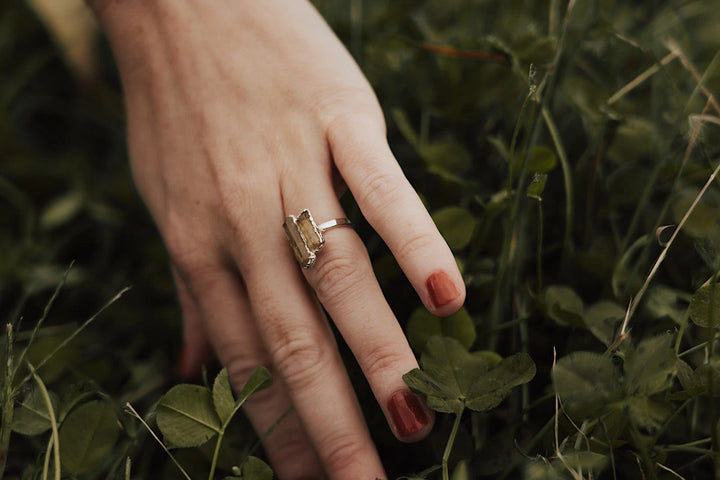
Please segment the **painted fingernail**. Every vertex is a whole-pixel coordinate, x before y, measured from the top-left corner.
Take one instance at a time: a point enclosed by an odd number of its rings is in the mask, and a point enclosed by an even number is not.
[[[432,301],[435,307],[441,307],[456,299],[460,294],[460,292],[450,278],[445,272],[441,271],[429,276],[426,282],[426,286],[430,295]]]
[[[429,423],[430,418],[420,399],[410,391],[399,391],[392,396],[388,405],[388,409],[397,434],[401,437],[406,437],[418,432]]]

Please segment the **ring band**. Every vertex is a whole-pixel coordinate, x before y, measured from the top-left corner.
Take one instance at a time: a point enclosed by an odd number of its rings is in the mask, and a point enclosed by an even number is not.
[[[289,242],[292,247],[297,260],[304,269],[310,268],[314,263],[317,257],[317,253],[325,244],[324,233],[333,228],[345,226],[352,227],[351,221],[347,218],[336,218],[317,225],[309,211],[305,208],[297,217],[293,215],[286,217],[283,226]]]

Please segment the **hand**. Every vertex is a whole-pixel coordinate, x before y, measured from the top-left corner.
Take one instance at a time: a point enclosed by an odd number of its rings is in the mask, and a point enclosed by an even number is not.
[[[404,385],[401,376],[418,364],[374,276],[368,256],[357,234],[350,227],[331,230],[313,268],[300,270],[282,228],[284,218],[308,208],[318,222],[345,216],[337,199],[347,183],[367,220],[384,239],[428,309],[442,316],[456,311],[464,301],[464,287],[453,256],[387,146],[383,116],[373,92],[353,60],[315,10],[304,0],[245,1],[156,0],[98,1],[94,6],[115,50],[125,93],[131,161],[136,184],[161,232],[172,261],[185,323],[184,372],[196,369],[210,345],[228,369],[234,386],[241,386],[257,365],[265,365],[275,374],[276,384],[247,403],[246,411],[258,432],[264,432],[292,405],[294,410],[265,441],[266,450],[279,478],[322,477],[354,479],[384,477],[383,469],[366,427],[322,307],[326,310],[356,357],[395,435],[404,442],[422,439],[432,427],[432,412]]]

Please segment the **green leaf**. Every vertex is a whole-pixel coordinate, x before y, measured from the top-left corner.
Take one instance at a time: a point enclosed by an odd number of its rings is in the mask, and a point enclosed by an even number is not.
[[[672,413],[673,409],[672,405],[667,403],[654,400],[644,396],[632,396],[627,399],[625,403],[630,421],[638,432],[642,435],[651,437],[655,435]]]
[[[717,229],[720,218],[720,213],[717,207],[710,204],[704,199],[697,204],[683,226],[683,232],[692,237],[700,239],[704,238],[713,230]],[[694,201],[697,194],[697,192],[690,190],[686,190],[679,195],[672,208],[673,218],[676,224],[680,222]]]
[[[89,472],[101,466],[108,458],[113,450],[120,431],[114,408],[108,402],[97,400],[83,404],[71,411],[61,425],[59,432],[60,455],[63,469],[71,475],[77,475]]]
[[[546,173],[553,170],[557,165],[557,158],[554,152],[550,148],[540,145],[542,146],[536,146],[531,149],[529,160],[528,159],[527,171],[532,174],[539,173]]]
[[[461,175],[469,169],[471,165],[471,157],[468,151],[459,144],[449,142],[431,144],[422,146],[419,151],[420,155],[429,167],[434,167],[434,169],[441,170],[449,173]]]
[[[689,314],[692,321],[697,325],[703,327],[714,327],[720,325],[720,284],[716,283],[706,283],[698,289],[692,297],[689,307]]]
[[[560,398],[565,409],[579,416],[591,416],[606,409],[611,400],[615,399],[620,390],[616,379],[620,377],[610,357],[593,352],[579,351],[561,358],[552,368],[551,375],[555,392]]]
[[[250,455],[243,467],[243,480],[273,480],[273,471],[265,462],[258,458]]]
[[[627,354],[624,368],[628,389],[632,394],[651,395],[658,393],[668,388],[671,384],[676,371],[677,359],[673,346],[675,335],[666,334],[651,338],[643,341]]]
[[[427,342],[432,336],[439,335],[455,338],[467,348],[471,346],[475,340],[476,336],[475,326],[473,321],[466,309],[462,308],[457,312],[447,317],[439,317],[434,315],[422,306],[414,311],[409,320],[406,330],[407,335],[410,345],[415,351],[420,352],[423,350]]]
[[[255,393],[272,385],[273,381],[272,375],[270,373],[265,367],[259,365],[253,372],[250,377],[241,390],[235,403],[235,410],[241,407],[248,397]]]
[[[233,415],[235,402],[229,381],[229,378],[227,368],[223,368],[215,379],[212,392],[214,408],[222,424],[227,423]]]
[[[170,389],[161,399],[157,408],[157,423],[167,442],[176,447],[193,447],[201,445],[221,430],[221,423],[215,410],[212,395],[209,389],[200,386],[185,384],[180,384]]]
[[[58,422],[61,423],[68,414],[78,405],[93,398],[94,396],[98,394],[98,386],[92,381],[83,381],[72,385],[72,387],[66,392],[63,395],[58,414]]]
[[[486,411],[498,405],[510,392],[516,386],[531,380],[535,374],[535,365],[527,354],[517,354],[505,359],[492,352],[479,352],[469,353],[461,343],[454,338],[435,336],[428,341],[420,362],[423,369],[414,369],[403,376],[404,381],[411,389],[426,396],[429,407],[440,412],[460,414],[465,407],[480,411]]]
[[[51,428],[50,418],[46,404],[41,391],[37,388],[32,388],[25,396],[18,406],[15,407],[13,415],[12,430],[17,433],[24,435],[38,435],[43,433]],[[57,410],[56,403],[57,405],[56,396],[50,391],[51,402],[53,405],[53,409]]]
[[[645,309],[653,318],[660,319],[664,317],[670,318],[679,325],[684,325],[688,307],[691,296],[684,292],[661,285],[659,285],[647,291],[643,304]]]
[[[534,378],[536,371],[536,367],[530,356],[524,353],[518,353],[502,360],[498,365],[487,372],[471,385],[469,391],[469,397],[466,403],[467,408],[477,411],[488,411],[501,403],[504,398],[508,396],[513,388],[528,382]]]
[[[584,326],[583,320],[584,306],[582,299],[577,295],[573,289],[565,286],[548,286],[545,290],[543,297],[543,302],[545,306],[545,310],[548,316],[563,326],[570,326],[579,327]]]
[[[538,200],[542,200],[542,195],[544,191],[547,180],[547,174],[541,173],[535,173],[532,178],[531,181],[526,190],[526,195],[530,198]]]
[[[617,325],[624,319],[625,311],[621,306],[611,301],[601,301],[592,305],[585,311],[584,318],[584,323],[593,335],[607,346],[609,346],[614,338]]]
[[[469,460],[467,459],[463,459],[457,463],[449,480],[469,480],[471,479],[470,475]]]
[[[468,210],[458,207],[447,207],[433,212],[432,217],[438,229],[452,250],[460,250],[469,244],[475,225],[475,220]]]
[[[54,200],[42,211],[39,221],[39,225],[42,230],[49,230],[61,226],[69,222],[80,212],[83,207],[84,201],[84,196],[81,190],[73,190]]]
[[[597,475],[605,468],[608,462],[608,458],[607,455],[590,451],[573,451],[569,452],[563,453],[563,462],[557,465],[558,473],[562,473],[568,469],[590,473]],[[594,478],[589,476],[588,478]]]

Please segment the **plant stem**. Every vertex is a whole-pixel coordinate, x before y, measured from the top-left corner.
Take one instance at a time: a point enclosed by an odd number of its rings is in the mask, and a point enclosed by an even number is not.
[[[53,406],[48,392],[40,377],[37,375],[36,370],[33,365],[27,362],[29,368],[33,379],[35,380],[40,390],[46,406],[52,429],[52,436],[51,440],[53,447],[55,475],[55,480],[61,480],[61,471],[58,427]]]
[[[565,226],[563,242],[563,249],[566,254],[572,254],[572,249],[571,240],[573,213],[574,209],[573,204],[572,173],[568,158],[560,137],[559,131],[547,106],[542,106],[542,114],[547,128],[552,138],[562,168],[566,200],[565,211]]]
[[[94,314],[81,325],[68,337],[38,363],[36,369],[39,369],[43,366],[57,354],[61,350],[65,347],[86,328],[102,313],[120,298],[125,293],[131,288],[129,287],[125,287],[119,291],[116,295],[105,304]],[[32,374],[28,374],[19,385],[22,385],[29,380]]]
[[[459,427],[462,414],[461,410],[456,416],[446,447],[443,454],[442,461],[442,476],[443,480],[449,480],[448,461]]]
[[[224,437],[225,430],[224,425],[218,434],[218,437],[213,455],[208,480],[212,480],[213,479],[217,463],[221,444]]]
[[[10,441],[11,425],[13,417],[13,390],[12,386],[13,372],[13,331],[12,324],[8,323],[7,326],[6,349],[6,374],[3,380],[4,388],[0,398],[2,405],[2,417],[0,425],[0,480],[3,478],[7,460],[7,454]]]
[[[715,287],[718,277],[718,271],[711,277],[710,286],[711,291],[709,308],[711,324],[707,331],[710,338],[708,340],[708,350],[707,365],[709,366],[707,374],[708,390],[708,398],[709,424],[713,426],[711,433],[712,440],[711,449],[713,453],[712,457],[715,470],[715,477],[718,478],[718,473],[720,470],[720,458],[718,458],[718,452],[719,446],[718,442],[717,421],[717,413],[715,400],[713,370],[712,366],[714,354],[714,332],[717,327],[714,323],[715,313],[718,307],[715,292]]]
[[[60,282],[59,282],[49,300],[45,306],[42,314],[40,318],[36,323],[30,335],[30,337],[26,346],[21,353],[16,364],[18,369],[23,364],[25,357],[41,328],[47,318],[52,307],[59,294],[66,282],[70,271],[74,264],[74,260],[66,270]],[[13,378],[17,373],[17,371],[13,371],[12,374]],[[20,328],[18,322],[18,329]]]
[[[138,419],[151,435],[155,439],[184,476],[186,480],[192,480],[189,475],[182,466],[158,437],[145,421],[137,412],[132,406],[129,402],[125,404],[127,408],[134,417]]]
[[[542,292],[543,285],[542,262],[543,236],[543,218],[542,199],[540,198],[537,203],[538,207],[538,225],[537,256],[537,291],[538,293]]]

